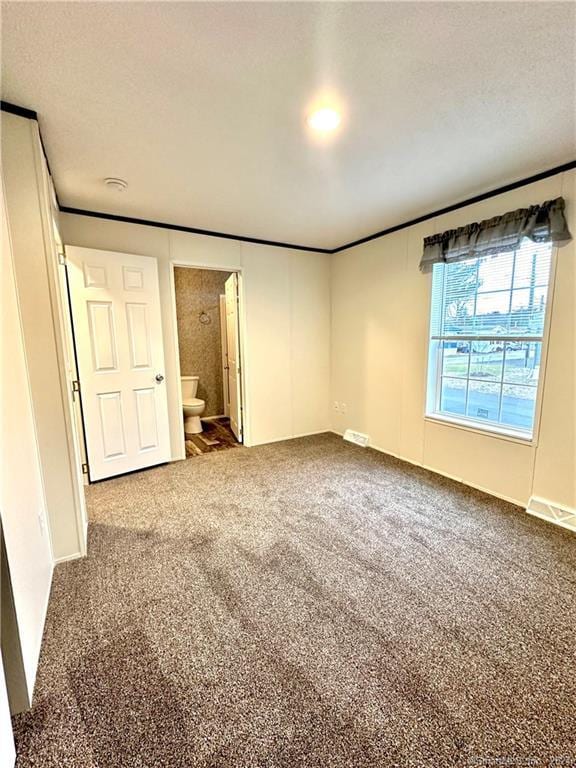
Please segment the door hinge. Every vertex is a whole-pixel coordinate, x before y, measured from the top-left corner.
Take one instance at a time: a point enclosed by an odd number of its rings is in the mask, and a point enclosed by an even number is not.
[[[66,257],[65,252],[62,251],[58,251],[58,264],[66,266]]]
[[[78,380],[73,380],[72,383],[72,397],[74,402],[76,400],[75,395],[76,393],[80,395],[80,384]]]
[[[90,474],[89,473],[89,467],[88,463],[83,463],[82,466],[82,473],[86,475]]]

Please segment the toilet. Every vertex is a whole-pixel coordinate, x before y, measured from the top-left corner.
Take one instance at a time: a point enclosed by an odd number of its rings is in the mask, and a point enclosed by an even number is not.
[[[196,397],[199,379],[199,376],[181,376],[181,383],[182,400],[184,416],[184,432],[190,434],[198,434],[203,431],[200,417],[203,413],[205,409],[205,401]]]

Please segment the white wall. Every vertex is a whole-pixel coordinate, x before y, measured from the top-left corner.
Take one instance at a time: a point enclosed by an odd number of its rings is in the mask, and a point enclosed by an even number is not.
[[[17,297],[12,250],[4,198],[2,193],[2,255],[1,288],[2,310],[1,355],[2,371],[0,447],[0,508],[19,636],[19,642],[23,661],[29,702],[32,697],[52,576],[52,557],[50,548],[43,483],[39,458],[37,437],[32,407],[31,392],[24,346],[20,310]]]
[[[13,768],[15,761],[15,749],[6,687],[1,654],[0,657],[0,768]]]
[[[424,236],[560,195],[565,196],[572,232],[576,232],[574,217],[574,172],[568,172],[459,210],[332,256],[241,243],[179,232],[67,214],[60,216],[65,243],[151,255],[159,259],[169,399],[173,456],[178,457],[181,425],[177,415],[176,358],[172,343],[174,324],[171,301],[170,262],[244,269],[246,311],[246,367],[249,414],[248,434],[251,445],[331,428],[341,432],[349,426],[371,434],[372,443],[383,450],[525,505],[532,495],[569,508],[576,507],[575,455],[574,368],[574,244],[559,250],[549,349],[538,441],[534,446],[424,420],[424,408],[430,283],[431,275],[422,275],[418,268]],[[347,403],[347,414],[336,414],[331,407],[334,401]],[[270,398],[286,407],[269,408]],[[327,305],[331,300],[331,330]],[[331,359],[331,395],[328,385]]]
[[[575,452],[575,260],[573,243],[559,250],[539,434],[535,444],[525,444],[424,419],[430,277],[418,271],[424,236],[563,194],[572,231],[576,234],[574,170],[469,206],[332,256],[253,244],[71,214],[60,215],[63,240],[68,244],[154,256],[158,258],[173,458],[182,458],[182,449],[171,276],[171,263],[242,270],[244,295],[246,400],[248,405],[247,444],[257,444],[332,428],[341,432],[348,426],[370,433],[374,446],[524,505],[533,496],[570,509],[576,507]],[[347,403],[347,414],[336,414],[331,407],[334,401]],[[11,159],[17,168],[22,158]]]
[[[47,170],[40,144],[37,121],[2,112],[1,116],[2,136],[2,175],[14,262],[14,272],[22,323],[22,330],[32,397],[34,421],[38,440],[40,460],[50,526],[53,556],[57,561],[85,553],[85,523],[83,513],[83,492],[73,436],[74,418],[65,355],[65,345],[59,327],[60,298],[57,289],[57,251],[54,238]]]
[[[182,427],[178,396],[177,359],[171,277],[171,263],[242,271],[243,301],[245,324],[244,351],[247,414],[246,443],[254,445],[329,429],[330,268],[329,255],[246,243],[146,226],[110,221],[71,214],[60,214],[61,235],[66,244],[152,256],[158,259],[166,365],[166,377],[170,416],[172,454],[174,459],[181,458]]]
[[[576,236],[576,172],[570,171],[449,213],[332,256],[331,401],[347,403],[347,414],[339,414],[331,409],[333,429],[340,432],[349,427],[370,434],[373,444],[384,451],[425,466],[524,505],[534,496],[568,508],[576,508],[576,462],[575,447],[576,417],[575,394],[576,256],[574,242],[558,251],[556,281],[554,289],[548,357],[537,445],[528,445],[435,422],[425,419],[425,390],[431,274],[423,275],[418,270],[424,236],[563,195],[572,234]]]
[[[576,282],[576,244],[573,242],[558,251],[557,267],[543,405],[538,448],[536,452],[532,493],[535,497],[559,503],[571,509],[576,508]],[[567,203],[569,227],[572,235],[576,238],[576,170],[563,175],[561,192]]]

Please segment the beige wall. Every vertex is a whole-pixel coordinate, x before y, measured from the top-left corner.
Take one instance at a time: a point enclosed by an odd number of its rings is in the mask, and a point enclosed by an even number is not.
[[[575,311],[575,281],[576,259],[574,242],[558,250],[548,355],[537,444],[528,445],[424,419],[428,328],[431,276],[418,272],[424,236],[562,195],[566,199],[570,230],[576,236],[576,171],[557,175],[336,254],[332,258],[332,300],[331,402],[347,403],[346,414],[331,411],[333,428],[340,432],[349,427],[369,434],[374,445],[391,454],[428,467],[524,505],[533,496],[570,508],[576,508]]]
[[[0,655],[0,745],[2,745],[0,752],[0,768],[13,768],[15,761],[15,748],[11,723],[10,713],[2,659]]]
[[[173,264],[241,271],[248,444],[257,444],[333,428],[339,432],[350,426],[370,434],[374,446],[523,504],[532,496],[569,508],[576,507],[575,454],[575,266],[574,243],[558,251],[554,296],[551,305],[551,330],[539,430],[536,442],[529,445],[426,420],[424,411],[430,278],[417,270],[425,235],[560,195],[565,196],[571,229],[575,233],[575,172],[571,170],[331,256],[254,244],[68,214],[61,215],[62,236],[68,244],[156,256],[159,267],[173,459],[183,457],[172,269]],[[16,259],[23,280],[32,274],[30,297],[39,286],[38,276],[20,258]],[[16,152],[9,160],[11,179],[16,179],[28,160]],[[38,317],[38,307],[45,307],[46,293],[40,293],[36,305],[30,300],[30,317]],[[348,404],[345,414],[337,414],[332,408],[334,401]],[[32,124],[8,114],[7,119]],[[33,364],[42,368],[42,354]],[[46,400],[44,389],[37,396]]]
[[[176,322],[173,299],[172,264],[241,271],[241,310],[243,329],[247,419],[245,439],[249,446],[329,429],[330,279],[330,256],[204,236],[158,228],[63,213],[60,218],[62,237],[66,244],[153,256],[158,259],[172,452],[173,459],[183,458],[182,424],[179,403],[178,361],[175,342]]]
[[[332,256],[261,246],[67,214],[60,216],[64,240],[71,244],[158,256],[159,260],[168,376],[176,376],[175,352],[172,347],[174,316],[171,306],[170,262],[243,270],[246,335],[246,364],[249,444],[257,444],[331,428],[341,432],[348,426],[371,434],[372,443],[383,450],[525,505],[532,495],[572,509],[576,505],[575,464],[574,279],[574,243],[558,251],[556,281],[552,306],[551,335],[537,444],[529,445],[425,420],[424,413],[430,278],[418,271],[423,239],[428,234],[564,194],[571,229],[574,233],[575,172],[568,172],[459,210]],[[171,417],[173,456],[178,458],[181,428],[179,421]],[[174,383],[168,388],[172,412],[178,409]],[[333,410],[334,401],[347,403],[347,413],[339,414]],[[328,387],[329,354],[331,361],[331,396]],[[269,409],[270,397],[279,406]]]
[[[205,270],[177,267],[174,271],[180,369],[182,375],[199,375],[199,382],[197,396],[205,401],[206,406],[204,416],[224,415],[222,353],[220,315],[220,297],[225,291],[225,282],[231,273],[218,270]],[[200,322],[200,316],[204,312],[211,322],[206,323]]]
[[[1,361],[0,484],[0,508],[17,628],[17,637],[11,636],[6,661],[6,672],[13,684],[17,683],[12,667],[18,654],[18,668],[22,659],[27,691],[11,690],[11,701],[31,702],[52,578],[52,556],[49,537],[43,478],[39,456],[37,432],[34,417],[26,353],[23,341],[22,320],[16,287],[12,242],[2,193],[1,305],[2,309],[1,338]],[[0,686],[5,682],[0,667]],[[2,604],[2,613],[9,606]]]
[[[59,321],[62,304],[58,286],[58,258],[54,235],[48,174],[40,143],[37,122],[3,112],[1,117],[2,133],[2,175],[6,200],[6,208],[14,259],[14,269],[31,392],[47,510],[49,517],[53,555],[56,561],[85,553],[86,540],[83,490],[73,433],[74,421],[70,383]]]

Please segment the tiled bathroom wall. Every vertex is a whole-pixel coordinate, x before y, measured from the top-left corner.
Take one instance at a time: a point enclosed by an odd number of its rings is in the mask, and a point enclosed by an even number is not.
[[[199,384],[197,396],[207,402],[204,417],[224,414],[221,348],[219,296],[224,294],[224,284],[230,273],[222,271],[178,267],[174,269],[175,275],[176,304],[181,375],[199,375]],[[200,317],[204,313],[208,316],[209,322],[201,322]]]

